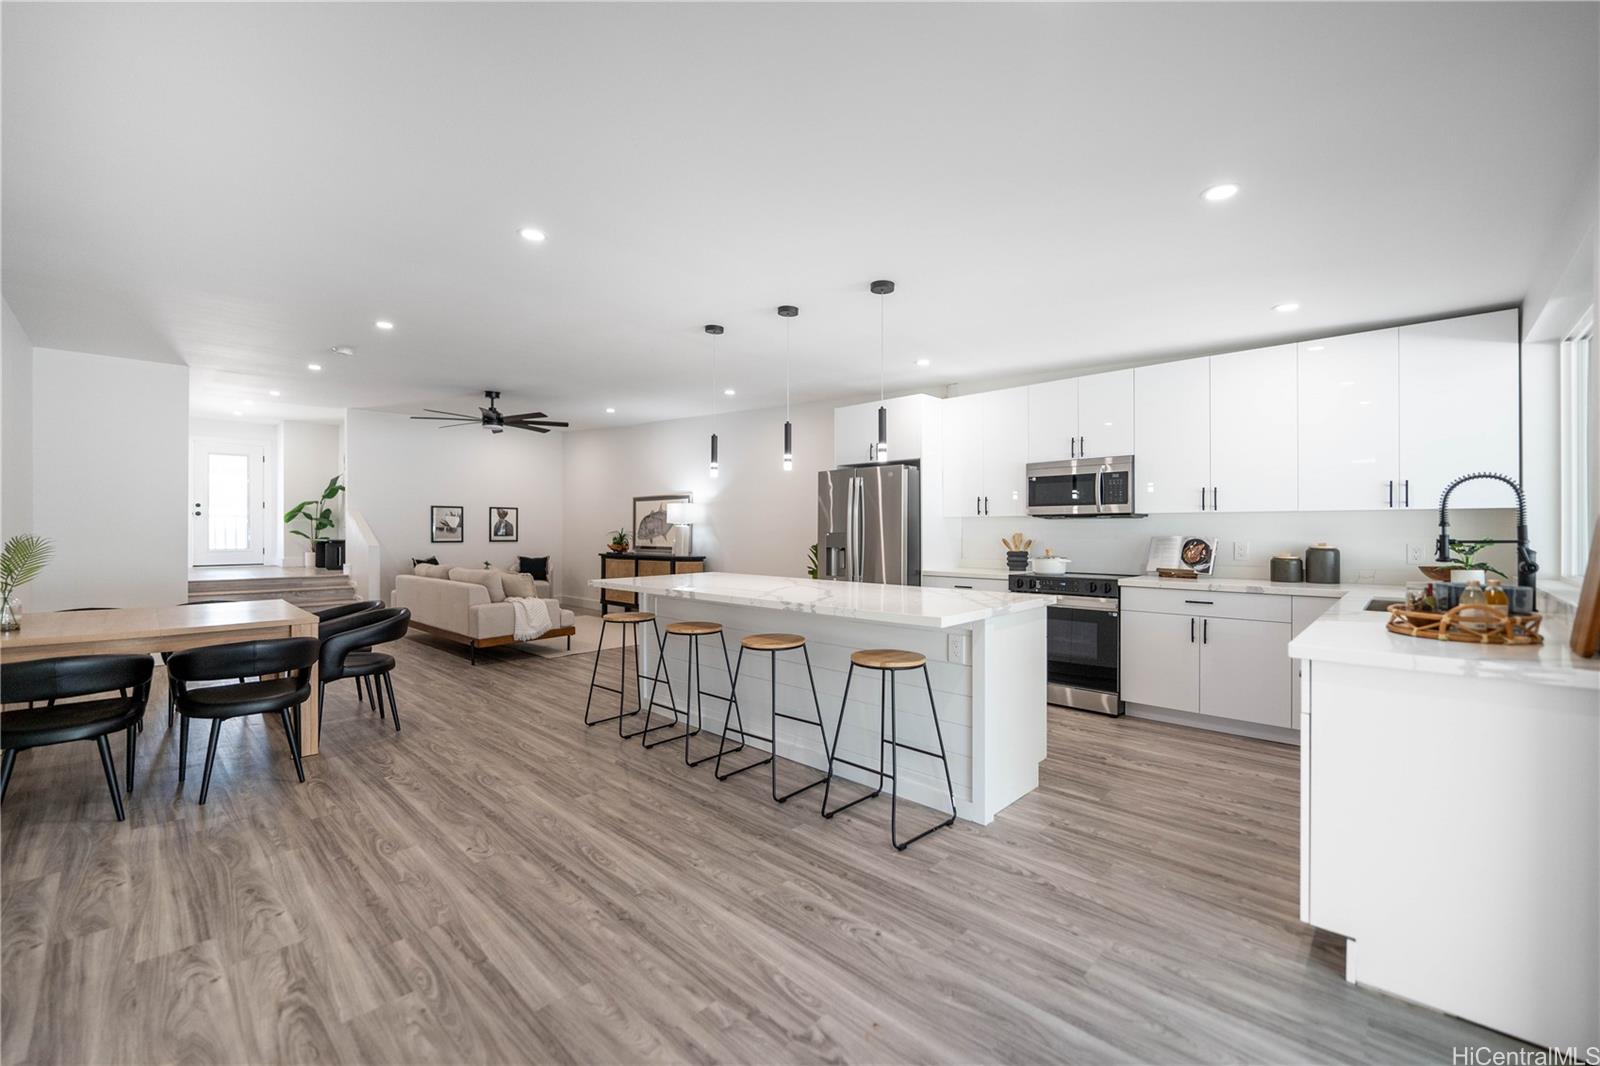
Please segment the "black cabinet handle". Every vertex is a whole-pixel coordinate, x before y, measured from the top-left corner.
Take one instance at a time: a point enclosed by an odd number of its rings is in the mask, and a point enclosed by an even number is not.
[[[952,588],[959,589],[964,589],[969,590],[973,589],[973,586],[967,585],[955,584]]]
[[[1203,511],[1207,509],[1206,502],[1206,488],[1202,486],[1200,494],[1201,509]]]
[[[1206,643],[1208,639],[1208,619],[1202,621],[1202,643]]]
[[[982,500],[981,496],[975,496],[975,514],[982,514]]]
[[[1212,494],[1212,510],[1215,511],[1219,509],[1218,500],[1218,490],[1214,485],[1211,490]]]
[[[1388,506],[1392,508],[1394,505],[1394,482],[1392,479],[1388,481]]]
[[[1409,479],[1407,479],[1402,482],[1403,490],[1403,506],[1409,507]]]
[[[1069,443],[1070,457],[1077,457],[1077,439],[1075,438],[1069,438]]]
[[[1191,618],[1190,637],[1191,643],[1194,643],[1195,639],[1195,619]]]
[[[1185,604],[1208,605],[1213,605],[1215,601],[1188,600],[1184,600]]]

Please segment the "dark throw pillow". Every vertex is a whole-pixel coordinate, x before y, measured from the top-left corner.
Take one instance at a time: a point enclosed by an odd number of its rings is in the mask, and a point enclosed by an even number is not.
[[[436,556],[428,557],[415,557],[411,560],[413,568],[422,564],[438,565],[438,560]]]
[[[548,581],[548,567],[549,557],[519,557],[519,571],[532,576],[535,581]]]

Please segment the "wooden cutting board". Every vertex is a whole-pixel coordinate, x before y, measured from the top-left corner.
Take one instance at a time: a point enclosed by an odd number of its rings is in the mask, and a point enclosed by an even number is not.
[[[1590,552],[1582,586],[1581,594],[1569,644],[1573,652],[1581,657],[1590,658],[1600,652],[1600,521],[1597,521],[1591,540]]]

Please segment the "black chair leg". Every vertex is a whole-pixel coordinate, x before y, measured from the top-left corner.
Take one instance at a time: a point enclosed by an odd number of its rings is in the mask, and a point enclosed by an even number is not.
[[[129,795],[133,794],[135,773],[136,753],[136,747],[138,731],[136,721],[135,727],[131,727],[127,730],[126,747],[126,790]]]
[[[400,730],[400,724],[392,680],[392,671],[385,671],[381,676],[383,686],[387,689],[389,708],[396,733]]]
[[[318,691],[318,708],[317,737],[319,744],[322,730],[322,725],[327,713],[327,705],[325,699],[325,683],[319,680]]]
[[[302,762],[288,709],[284,708],[279,712],[285,731],[298,779],[302,783],[306,782]]]
[[[108,787],[111,793],[117,821],[125,821],[125,814],[120,787],[115,769],[107,736],[102,733],[96,740]]]
[[[180,714],[179,721],[179,771],[178,778],[180,785],[186,780],[186,773],[187,753],[190,721],[188,716]]]
[[[222,719],[218,718],[212,720],[212,725],[208,741],[202,786],[199,798],[199,804],[204,805],[207,800],[209,786],[212,774]]]
[[[368,682],[373,693],[373,701],[381,720],[385,719],[384,692],[381,680],[368,675]]]
[[[0,765],[0,800],[3,800],[5,793],[8,788],[17,755],[17,749],[6,749],[3,756],[3,765]]]
[[[357,690],[357,696],[358,704],[363,702],[363,690],[364,686],[362,678],[355,678],[355,686]]]

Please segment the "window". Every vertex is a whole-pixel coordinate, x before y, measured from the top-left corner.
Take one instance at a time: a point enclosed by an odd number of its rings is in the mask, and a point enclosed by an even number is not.
[[[1561,526],[1561,577],[1581,576],[1587,564],[1591,536],[1600,504],[1600,489],[1595,484],[1600,471],[1600,447],[1596,447],[1600,431],[1600,415],[1596,412],[1600,381],[1595,365],[1597,350],[1594,341],[1594,311],[1592,307],[1562,342],[1561,363],[1561,442],[1560,446]]]

